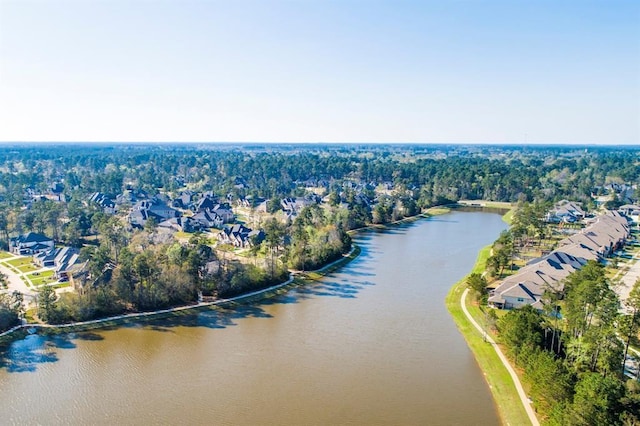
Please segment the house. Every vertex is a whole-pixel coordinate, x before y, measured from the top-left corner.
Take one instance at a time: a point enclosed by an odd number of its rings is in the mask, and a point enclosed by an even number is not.
[[[213,228],[211,227],[219,228],[223,225],[224,221],[222,217],[221,217],[216,213],[209,210],[204,210],[193,215],[191,218],[195,221],[199,223],[201,227],[206,228]]]
[[[53,249],[55,245],[53,239],[37,233],[30,232],[11,239],[10,240],[10,251],[15,254],[20,255],[29,255],[47,251]]]
[[[240,197],[236,200],[236,203],[239,208],[240,207],[244,208],[248,208],[252,207],[252,203],[251,202],[248,198]]]
[[[561,222],[572,223],[584,219],[586,214],[579,203],[566,200],[563,200],[555,204],[555,208],[548,212],[545,218],[547,222]]]
[[[215,206],[219,204],[217,197],[210,193],[206,193],[195,205],[195,212],[199,212],[207,210],[212,210]]]
[[[191,208],[195,199],[195,193],[191,191],[183,191],[177,198],[172,201],[171,206],[175,208],[186,209]]]
[[[264,239],[264,234],[262,230],[253,230],[240,224],[236,224],[231,227],[228,227],[222,230],[217,236],[219,241],[225,244],[230,244],[236,247],[244,248],[253,246],[254,242],[260,244]]]
[[[65,281],[69,279],[70,272],[78,262],[79,258],[79,252],[77,249],[69,247],[61,247],[59,248],[55,248],[35,254],[33,257],[34,262],[41,267],[55,267],[55,276],[60,281]]]
[[[163,230],[171,232],[184,232],[189,233],[199,231],[202,227],[199,222],[190,217],[177,217],[175,218],[171,218],[161,222],[157,224],[158,230]]]
[[[180,213],[172,208],[162,201],[155,197],[149,200],[138,201],[134,206],[129,216],[129,221],[133,227],[143,227],[148,220],[152,218],[158,223],[162,222],[168,219],[179,217]]]
[[[59,249],[59,251],[54,263],[55,265],[55,274],[56,278],[60,281],[67,281],[79,262],[79,254],[78,250],[73,248],[67,247],[63,247]]]
[[[116,203],[107,195],[100,192],[95,192],[89,197],[89,201],[98,205],[102,209],[105,214],[111,215],[116,213]]]
[[[219,216],[223,221],[223,223],[229,223],[235,221],[235,216],[229,204],[225,203],[223,204],[218,204],[213,207],[211,211]]]
[[[590,226],[584,229],[579,233],[572,235],[561,241],[558,248],[549,254],[534,260],[521,269],[515,274],[504,279],[500,285],[490,292],[489,305],[498,308],[507,309],[516,308],[526,305],[531,305],[540,311],[543,307],[542,296],[546,290],[563,291],[563,280],[572,273],[580,269],[590,260],[600,261],[624,245],[630,234],[628,222],[620,213],[613,211],[608,211],[603,215],[599,216]]]
[[[618,212],[625,216],[634,223],[638,223],[640,220],[640,206],[633,204],[626,204],[618,207]]]
[[[321,198],[315,194],[311,194],[304,197],[288,197],[281,200],[281,205],[287,217],[293,218],[299,214],[301,210],[308,206],[321,203]]]

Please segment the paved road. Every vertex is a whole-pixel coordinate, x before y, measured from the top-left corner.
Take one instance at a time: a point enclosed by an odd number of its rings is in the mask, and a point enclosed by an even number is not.
[[[8,291],[12,292],[16,290],[23,294],[25,297],[25,302],[32,302],[34,299],[36,294],[34,290],[27,286],[27,285],[20,277],[20,275],[15,272],[2,264],[0,264],[0,272],[7,276],[8,282]],[[11,260],[11,258],[2,260]]]
[[[507,359],[497,344],[490,336],[485,334],[485,332],[479,324],[475,321],[466,308],[465,300],[469,290],[465,289],[461,296],[460,303],[463,311],[468,319],[472,324],[482,335],[486,335],[486,340],[491,344],[504,365],[508,371],[513,381],[519,396],[524,407],[533,426],[539,426],[539,422],[528,398],[521,384],[517,375]]]
[[[615,290],[618,295],[623,306],[625,305],[625,302],[629,296],[631,290],[636,281],[640,278],[640,260],[634,258],[634,259],[629,262],[633,262],[629,269],[622,277],[620,281],[621,285],[616,287]]]

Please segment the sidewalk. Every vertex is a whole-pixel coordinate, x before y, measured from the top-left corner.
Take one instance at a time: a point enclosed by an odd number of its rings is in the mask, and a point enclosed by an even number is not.
[[[28,303],[34,301],[36,296],[36,292],[25,283],[21,278],[22,274],[18,274],[4,265],[0,263],[0,272],[7,276],[8,284],[8,292],[18,291],[25,296],[25,301],[28,305]],[[5,259],[1,259],[4,261],[6,260],[10,260],[13,258],[9,258]]]
[[[466,308],[465,300],[469,290],[465,289],[462,294],[460,301],[461,307],[465,315],[472,325],[484,336],[488,343],[492,345],[498,356],[508,371],[513,381],[519,396],[532,425],[539,426],[539,422],[531,405],[531,402],[524,391],[517,375],[507,359],[497,344],[482,328],[473,318]]]
[[[615,292],[617,293],[622,304],[624,306],[625,302],[628,298],[631,290],[633,286],[640,276],[640,260],[633,258],[629,263],[633,262],[628,271],[624,274],[620,280],[621,285],[614,288]]]

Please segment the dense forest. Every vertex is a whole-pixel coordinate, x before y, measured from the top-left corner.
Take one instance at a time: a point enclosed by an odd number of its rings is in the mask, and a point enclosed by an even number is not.
[[[593,192],[600,190],[608,183],[636,182],[640,170],[634,149],[550,147],[472,147],[425,145],[408,146],[344,145],[338,146],[235,146],[127,145],[105,146],[57,145],[23,146],[3,146],[0,152],[0,193],[6,206],[21,207],[24,193],[28,188],[43,191],[54,182],[64,182],[64,190],[70,200],[97,191],[109,194],[118,194],[129,185],[152,195],[159,191],[176,192],[186,185],[195,190],[211,190],[217,193],[269,198],[302,195],[307,181],[322,182],[328,191],[343,191],[345,181],[374,185],[386,183],[402,190],[420,207],[426,207],[449,200],[480,199],[515,202],[522,198],[541,201],[568,198],[589,203]],[[239,177],[244,184],[237,185]]]

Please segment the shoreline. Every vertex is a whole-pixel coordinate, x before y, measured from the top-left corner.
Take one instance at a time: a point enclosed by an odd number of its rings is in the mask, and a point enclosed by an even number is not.
[[[38,330],[48,333],[55,333],[78,332],[96,329],[106,328],[149,319],[159,319],[163,317],[186,312],[194,312],[207,309],[223,308],[242,303],[251,303],[272,297],[291,287],[305,285],[311,282],[316,281],[358,257],[361,251],[357,244],[352,244],[351,250],[340,258],[318,269],[300,274],[289,273],[289,279],[281,283],[230,298],[146,312],[135,312],[86,321],[63,324],[53,324],[31,323],[22,324],[0,333],[0,344],[4,344],[16,338],[23,337],[32,330]],[[468,206],[456,204],[434,206],[416,215],[385,224],[375,224],[348,231],[350,235],[370,230],[379,230],[436,216],[446,214],[457,208],[467,208],[475,210],[494,210],[483,206]]]
[[[158,319],[171,314],[215,308],[224,308],[248,302],[252,302],[254,297],[259,296],[257,300],[261,300],[278,295],[280,290],[295,286],[301,286],[318,279],[295,275],[290,272],[289,279],[281,283],[247,293],[228,298],[188,305],[147,312],[136,312],[92,320],[65,324],[45,324],[29,323],[16,326],[0,334],[0,344],[11,338],[13,334],[22,330],[39,329],[48,332],[78,332],[120,325],[147,319]],[[316,274],[322,277],[357,258],[362,251],[357,244],[352,244],[351,250],[340,258],[316,270],[305,272]]]
[[[490,391],[499,416],[504,425],[538,424],[536,418],[534,422],[530,417],[519,395],[517,387],[507,367],[500,358],[493,345],[488,341],[486,332],[480,333],[463,312],[469,307],[466,296],[466,279],[470,273],[480,273],[484,272],[487,260],[490,254],[492,243],[479,251],[476,261],[469,273],[451,287],[445,298],[445,305],[457,328],[469,347],[479,368],[482,372]],[[503,215],[503,220],[510,225],[513,209]]]

